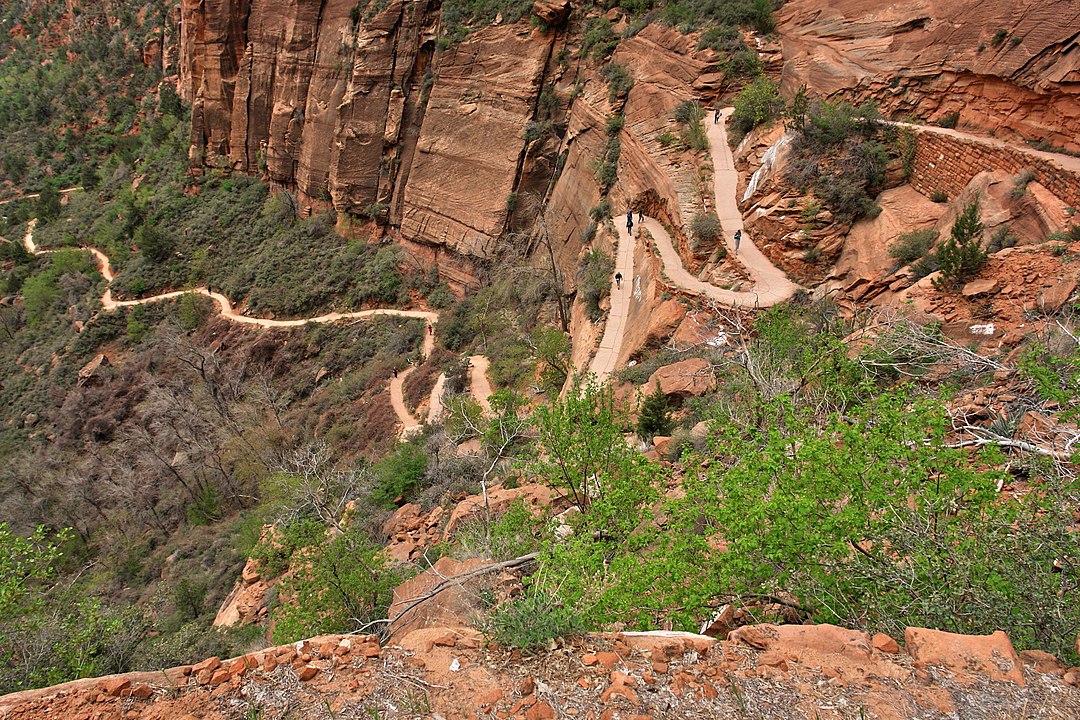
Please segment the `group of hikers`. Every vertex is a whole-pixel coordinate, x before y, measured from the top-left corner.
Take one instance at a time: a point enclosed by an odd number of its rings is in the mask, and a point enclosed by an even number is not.
[[[632,235],[634,226],[633,209],[626,210],[626,225],[627,233]],[[741,242],[742,234],[742,229],[737,229],[733,235],[735,253],[738,253]],[[614,277],[617,289],[621,289],[621,282],[623,278],[621,272],[616,272]],[[644,215],[643,208],[639,207],[637,211],[639,224],[644,222]],[[717,119],[720,111],[716,109]]]

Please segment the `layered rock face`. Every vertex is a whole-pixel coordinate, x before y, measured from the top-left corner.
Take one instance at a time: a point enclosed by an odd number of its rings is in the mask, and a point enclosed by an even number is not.
[[[447,50],[437,49],[438,3],[393,1],[356,4],[353,0],[295,0],[209,0],[182,4],[180,93],[194,104],[190,148],[193,164],[264,173],[274,182],[297,190],[302,207],[331,204],[338,212],[385,218],[401,228],[404,239],[419,244],[461,284],[468,281],[468,258],[485,257],[507,222],[507,199],[515,190],[524,154],[523,128],[533,116],[556,34],[533,31],[526,23],[483,28]]]
[[[1080,5],[1071,0],[1018,4],[1010,0],[916,0],[900,3],[881,3],[874,0],[791,0],[779,11],[784,58],[783,85],[792,93],[804,82],[813,92],[826,95],[841,93],[878,102],[884,111],[899,118],[909,113],[935,122],[957,112],[960,126],[1047,143],[1073,151],[1080,150]]]

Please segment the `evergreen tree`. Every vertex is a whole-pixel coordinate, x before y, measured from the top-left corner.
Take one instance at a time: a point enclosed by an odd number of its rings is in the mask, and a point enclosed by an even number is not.
[[[657,381],[654,392],[644,397],[641,406],[637,427],[637,433],[643,440],[656,436],[669,436],[673,428],[674,424],[670,416],[670,407],[668,399]]]
[[[983,225],[979,219],[978,196],[966,206],[953,225],[950,238],[943,243],[937,254],[941,276],[934,286],[940,289],[957,289],[974,277],[986,261],[987,255],[981,244]]]

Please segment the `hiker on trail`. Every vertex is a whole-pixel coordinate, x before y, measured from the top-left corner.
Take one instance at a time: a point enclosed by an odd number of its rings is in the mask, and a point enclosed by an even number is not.
[[[644,218],[644,212],[642,207],[639,207],[638,212],[638,220],[639,224],[643,222]]]
[[[734,244],[736,253],[738,252],[741,240],[742,234],[741,228],[735,232],[734,237]]]
[[[721,112],[720,108],[718,106],[714,108],[714,124],[718,123],[720,118]]]
[[[396,378],[398,377],[398,372],[399,372],[397,368],[394,368],[393,373],[393,377]]]
[[[617,272],[614,277],[616,282],[617,289],[621,289],[621,281],[623,276],[622,276],[621,272]]]
[[[428,324],[427,328],[428,332],[429,335],[433,334],[433,326],[432,324]]]
[[[626,225],[628,233],[632,233],[633,227],[633,210],[628,210],[626,214]]]

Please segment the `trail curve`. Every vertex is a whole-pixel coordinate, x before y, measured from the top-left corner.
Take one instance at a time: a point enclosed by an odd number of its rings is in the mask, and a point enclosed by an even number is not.
[[[422,341],[420,362],[430,356],[435,344],[434,330],[440,315],[434,311],[394,309],[375,309],[325,314],[308,318],[284,320],[251,317],[238,312],[226,296],[202,286],[131,300],[113,300],[110,286],[115,277],[109,258],[97,248],[83,245],[82,250],[91,253],[107,286],[101,298],[102,307],[107,311],[165,301],[189,294],[198,294],[209,298],[217,304],[221,317],[233,322],[265,328],[295,328],[311,323],[330,323],[348,320],[356,320],[382,316],[393,316],[424,320],[426,324]],[[423,424],[408,411],[404,401],[403,386],[406,377],[418,366],[419,362],[399,372],[390,381],[389,386],[391,405],[401,425],[401,435],[406,438],[422,429]],[[489,410],[488,396],[492,393],[486,375],[488,362],[485,356],[472,356],[471,361],[475,380],[469,386],[480,405]],[[441,397],[443,382],[437,381],[429,400],[428,422],[433,422],[441,413],[442,406]],[[34,255],[50,254],[57,250],[40,249],[32,239],[37,220],[32,218],[29,222],[23,241],[27,251]]]
[[[666,229],[657,219],[646,216],[637,224],[639,236],[642,224],[649,231],[659,250],[664,271],[671,283],[680,289],[728,305],[745,308],[765,308],[790,299],[799,288],[759,250],[745,229],[736,200],[738,176],[727,140],[725,122],[734,108],[725,108],[720,122],[709,124],[707,131],[713,168],[713,187],[717,214],[728,251],[740,261],[754,280],[752,289],[744,291],[728,290],[696,278],[687,270]],[[637,294],[633,260],[635,247],[635,236],[625,228],[622,214],[612,218],[618,231],[615,271],[622,276],[622,283],[611,280],[611,307],[600,345],[588,368],[599,382],[605,381],[614,370],[622,347],[632,294]],[[741,243],[737,251],[734,244],[735,231],[742,231]]]

